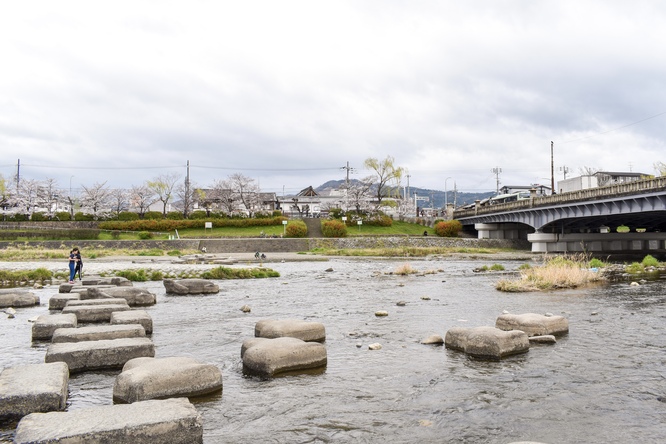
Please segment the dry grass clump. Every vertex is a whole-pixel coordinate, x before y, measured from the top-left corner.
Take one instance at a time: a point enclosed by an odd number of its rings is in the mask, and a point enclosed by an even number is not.
[[[510,292],[519,292],[551,290],[565,288],[575,288],[587,285],[591,283],[602,281],[604,278],[598,273],[591,271],[588,267],[588,258],[576,256],[572,257],[560,256],[555,257],[546,259],[543,265],[529,268],[521,270],[519,279],[512,280],[508,279],[503,279],[496,283],[496,289],[501,291]]]
[[[405,263],[397,268],[393,273],[393,274],[400,275],[404,275],[402,276],[419,273],[418,272],[418,271],[412,267],[409,263]]]

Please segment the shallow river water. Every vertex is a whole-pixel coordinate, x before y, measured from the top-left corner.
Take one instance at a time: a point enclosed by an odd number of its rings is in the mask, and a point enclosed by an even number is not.
[[[514,441],[537,441],[547,443],[666,443],[666,325],[666,282],[658,279],[637,287],[622,283],[588,289],[538,293],[506,294],[493,288],[500,275],[471,272],[476,267],[494,262],[435,260],[409,262],[414,269],[435,273],[405,276],[389,275],[406,261],[354,259],[333,259],[328,262],[289,262],[266,264],[282,275],[273,279],[219,281],[221,293],[207,296],[166,296],[162,282],[136,283],[157,294],[158,304],[146,309],[153,317],[156,357],[191,356],[219,366],[223,372],[224,389],[221,395],[193,401],[203,417],[205,443],[508,443]],[[252,337],[257,320],[293,318],[322,322],[326,326],[328,365],[323,372],[265,379],[244,375],[239,350],[244,339]],[[553,345],[533,345],[528,353],[497,362],[477,361],[441,346],[421,345],[420,340],[434,333],[443,336],[450,327],[492,325],[503,311],[560,314],[568,318],[571,332]],[[39,289],[42,306],[18,310],[15,320],[0,314],[0,367],[43,361],[47,343],[31,343],[31,325],[27,319],[48,312],[48,299],[58,288]],[[111,403],[115,371],[74,374],[70,378],[68,410]],[[13,426],[0,423],[0,440],[11,441]],[[516,270],[521,262],[500,262],[509,270]],[[368,350],[370,343],[381,343],[382,350]],[[377,310],[389,311],[388,317],[375,317]],[[240,312],[243,305],[251,306],[251,313]]]

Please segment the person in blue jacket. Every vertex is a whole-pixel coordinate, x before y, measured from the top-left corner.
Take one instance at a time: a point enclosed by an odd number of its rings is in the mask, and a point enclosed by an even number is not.
[[[78,262],[80,257],[80,253],[78,247],[74,247],[70,252],[69,259],[69,269],[70,273],[69,278],[69,283],[72,284],[74,283],[74,277],[76,273],[76,266]]]

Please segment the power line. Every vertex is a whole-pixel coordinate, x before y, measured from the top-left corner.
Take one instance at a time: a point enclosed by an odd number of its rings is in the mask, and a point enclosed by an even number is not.
[[[612,132],[632,126],[646,121],[666,114],[666,111],[652,116],[648,117],[642,119],[622,126],[605,131],[599,132],[588,136],[580,137],[582,138],[573,139],[563,142],[559,142],[560,145],[577,141],[583,140]]]

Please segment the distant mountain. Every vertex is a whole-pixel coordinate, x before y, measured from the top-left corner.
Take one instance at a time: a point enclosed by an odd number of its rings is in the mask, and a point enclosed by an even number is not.
[[[420,202],[420,206],[425,208],[429,207],[440,208],[444,207],[445,201],[449,203],[454,203],[458,206],[474,203],[475,200],[482,200],[493,196],[495,193],[491,191],[474,193],[459,192],[455,193],[454,190],[447,190],[445,200],[445,192],[440,190],[434,190],[415,187],[410,187],[409,192],[412,197],[416,194],[419,197],[424,197],[429,199]],[[330,180],[314,189],[318,192],[329,190],[337,189],[344,185],[345,180]],[[358,179],[351,179],[351,182],[358,182]]]

